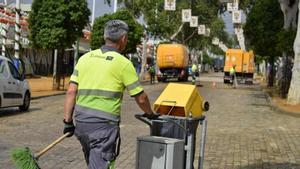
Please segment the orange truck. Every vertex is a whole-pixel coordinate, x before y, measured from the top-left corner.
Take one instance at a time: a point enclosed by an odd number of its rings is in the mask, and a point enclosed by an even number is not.
[[[255,66],[254,60],[254,56],[253,51],[249,51],[249,52],[241,50],[242,49],[228,49],[226,52],[225,60],[224,73],[224,83],[229,83],[231,79],[230,74],[229,72],[231,67],[234,65],[236,65],[236,76],[238,80],[244,80],[246,84],[247,83],[253,83],[253,78]]]
[[[169,78],[177,78],[179,82],[180,81],[187,81],[188,79],[189,74],[188,73],[189,53],[188,49],[184,45],[180,44],[160,44],[157,49],[157,65],[160,71],[160,72],[157,76],[158,81],[165,81]]]

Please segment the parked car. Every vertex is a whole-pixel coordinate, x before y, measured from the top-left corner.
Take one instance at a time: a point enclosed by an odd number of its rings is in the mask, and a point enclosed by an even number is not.
[[[30,105],[30,100],[31,94],[28,82],[25,79],[25,72],[20,73],[16,67],[11,60],[3,56],[0,56],[0,108],[9,107],[18,107],[22,111],[26,111],[29,109]]]

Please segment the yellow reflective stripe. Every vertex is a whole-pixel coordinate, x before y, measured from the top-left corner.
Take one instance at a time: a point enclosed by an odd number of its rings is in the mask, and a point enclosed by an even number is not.
[[[138,81],[135,82],[126,86],[127,90],[129,91],[135,89],[137,87],[141,86],[140,82]]]
[[[110,98],[121,98],[122,96],[122,92],[107,91],[103,90],[95,89],[79,89],[77,95],[78,96],[85,95],[89,95],[89,96],[93,95],[100,96],[104,96]]]
[[[105,119],[116,122],[119,122],[120,120],[120,116],[118,115],[111,114],[111,113],[96,109],[90,108],[77,104],[75,106],[75,111],[81,112],[97,117]]]
[[[78,76],[78,70],[74,69],[72,76],[73,75],[74,76]]]

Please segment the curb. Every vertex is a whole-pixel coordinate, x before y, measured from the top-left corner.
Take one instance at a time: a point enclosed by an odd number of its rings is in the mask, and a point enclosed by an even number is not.
[[[278,107],[274,102],[271,96],[266,92],[262,90],[265,94],[266,96],[266,98],[270,105],[272,110],[273,110],[279,113],[286,114],[293,116],[300,117],[300,114],[299,113],[291,112],[284,110]]]
[[[53,96],[63,95],[67,92],[62,92],[63,93],[48,94],[50,95],[37,96],[31,97],[31,100],[35,100],[39,99]]]

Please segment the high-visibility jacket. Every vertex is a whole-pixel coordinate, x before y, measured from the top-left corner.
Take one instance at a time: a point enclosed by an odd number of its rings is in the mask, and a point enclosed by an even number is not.
[[[234,75],[235,73],[235,68],[231,67],[229,73],[230,71],[230,75]]]
[[[152,65],[150,66],[148,71],[150,72],[148,73],[155,73],[155,69],[154,65]]]
[[[192,67],[192,72],[196,72],[197,70],[197,68],[196,64],[193,64]]]
[[[75,112],[75,119],[79,121],[88,122],[93,122],[98,121],[95,119],[104,119],[110,121],[118,122],[120,120],[121,104],[124,90],[126,88],[131,97],[143,91],[143,89],[139,82],[139,79],[133,66],[130,60],[115,51],[108,51],[103,53],[101,49],[97,49],[82,56],[79,60],[70,79],[71,83],[75,83],[78,85],[78,89],[76,97]]]

